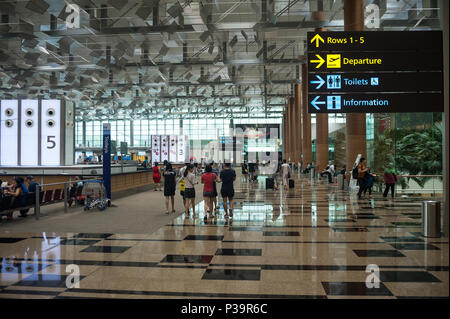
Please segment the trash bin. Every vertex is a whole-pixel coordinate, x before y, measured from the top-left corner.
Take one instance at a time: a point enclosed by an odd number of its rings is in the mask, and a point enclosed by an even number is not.
[[[337,185],[339,190],[344,190],[344,176],[343,174],[339,174],[338,176],[337,174]]]
[[[439,201],[424,201],[422,204],[422,214],[423,236],[426,237],[440,237],[440,218],[441,220],[440,211],[440,206],[441,206]]]

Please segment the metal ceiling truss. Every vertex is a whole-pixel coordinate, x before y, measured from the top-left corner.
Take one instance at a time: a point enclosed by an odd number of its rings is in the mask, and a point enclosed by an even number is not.
[[[124,0],[36,0],[18,1],[0,1],[0,98],[58,98],[75,101],[77,119],[91,119],[108,117],[129,118],[169,116],[173,118],[206,117],[228,118],[246,116],[259,111],[267,117],[280,117],[291,93],[290,87],[299,80],[297,69],[300,64],[305,63],[305,45],[306,33],[320,27],[338,31],[343,29],[343,0],[197,0],[180,2],[172,0],[137,0],[132,2]],[[367,4],[376,3],[380,8],[382,30],[439,29],[437,0],[368,0]],[[81,9],[80,28],[67,29],[66,22],[69,13],[65,12],[67,2],[77,4]],[[315,11],[325,11],[326,21],[314,21]],[[195,107],[202,108],[201,112],[190,112]]]

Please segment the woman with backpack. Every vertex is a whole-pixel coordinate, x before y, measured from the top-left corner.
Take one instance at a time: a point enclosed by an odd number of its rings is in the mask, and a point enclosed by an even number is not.
[[[384,181],[386,185],[385,192],[384,190],[383,197],[386,198],[389,191],[390,188],[391,190],[391,194],[392,198],[394,198],[395,188],[395,184],[398,180],[396,171],[392,168],[390,164],[387,164],[383,176]]]
[[[166,214],[169,214],[169,198],[171,199],[172,211],[172,213],[175,213],[174,204],[174,199],[176,184],[176,174],[172,167],[171,163],[167,163],[163,174],[164,178],[164,192],[166,208]]]
[[[376,177],[372,174],[371,173],[369,169],[366,173],[365,180],[366,186],[365,184],[364,195],[365,196],[367,191],[369,191],[369,195],[370,197],[372,193],[372,189],[374,182],[374,178]]]
[[[184,179],[185,183],[185,189],[184,196],[186,200],[185,203],[185,217],[188,218],[189,216],[189,207],[192,207],[193,211],[193,215],[195,216],[195,184],[197,184],[196,178],[194,172],[194,165],[192,164],[188,164],[183,174]]]

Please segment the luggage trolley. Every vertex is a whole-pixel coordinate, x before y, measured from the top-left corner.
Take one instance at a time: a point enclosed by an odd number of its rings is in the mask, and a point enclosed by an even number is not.
[[[108,206],[109,200],[106,196],[106,192],[103,181],[93,180],[83,181],[84,185],[83,188],[82,193],[86,198],[86,203],[83,209],[86,211],[97,207],[101,211],[105,210]]]

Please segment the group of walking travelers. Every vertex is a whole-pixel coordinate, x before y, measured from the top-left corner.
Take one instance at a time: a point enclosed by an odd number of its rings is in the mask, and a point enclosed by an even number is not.
[[[358,195],[358,199],[361,199],[363,194],[366,195],[367,191],[369,192],[369,197],[372,193],[372,188],[374,184],[375,176],[371,171],[370,167],[367,166],[367,161],[363,156],[359,161],[358,165],[354,167],[352,172],[353,178],[357,179],[357,185],[359,186]],[[386,198],[391,189],[391,197],[394,198],[395,194],[395,185],[398,180],[397,172],[392,167],[390,163],[388,163],[384,171],[383,176],[383,180],[385,184],[385,189],[383,193],[383,197]]]
[[[183,201],[184,211],[188,218],[191,207],[194,216],[195,214],[195,200],[196,196],[195,185],[199,184],[196,177],[199,172],[198,167],[191,163],[187,163],[176,172],[171,163],[165,161],[163,170],[159,168],[159,164],[155,162],[153,168],[153,178],[155,186],[155,191],[161,190],[161,175],[164,179],[164,191],[166,214],[175,213],[174,205],[175,201],[174,197],[177,184],[180,184],[180,194]],[[225,217],[233,217],[234,182],[236,178],[236,173],[232,168],[230,163],[224,163],[220,172],[212,162],[207,164],[201,176],[201,182],[203,185],[203,192],[205,215],[205,221],[208,215],[214,211],[217,212],[219,208],[217,197],[218,198],[217,183],[222,183],[222,185],[220,193],[223,199],[223,206],[225,213]]]

